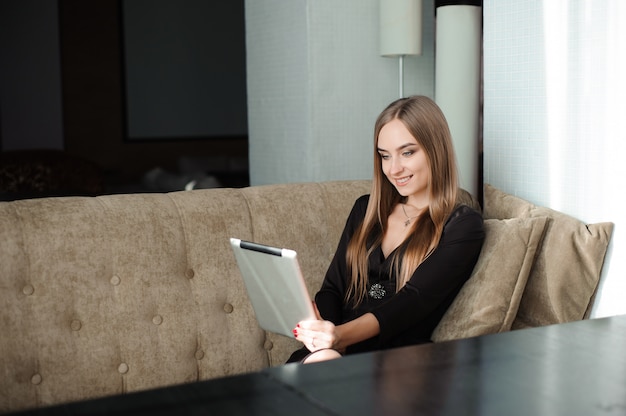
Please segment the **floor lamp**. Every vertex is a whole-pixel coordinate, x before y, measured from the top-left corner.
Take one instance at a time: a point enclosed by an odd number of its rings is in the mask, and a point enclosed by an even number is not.
[[[421,55],[422,51],[422,0],[380,0],[379,4],[380,8],[379,12],[380,20],[379,28],[380,42],[380,55],[384,57],[389,57],[398,58],[399,64],[399,97],[403,99],[404,95],[403,89],[404,83],[404,57],[411,55]]]

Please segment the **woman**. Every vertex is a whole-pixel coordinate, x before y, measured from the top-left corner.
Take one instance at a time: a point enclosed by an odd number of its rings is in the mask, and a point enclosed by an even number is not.
[[[415,96],[394,101],[379,116],[375,125],[374,175],[371,194],[361,197],[355,202],[322,286],[315,298],[319,319],[299,322],[293,333],[305,346],[291,355],[289,361],[313,362],[335,358],[345,354],[377,350],[429,342],[432,332],[472,271],[479,255],[484,237],[482,216],[467,206],[457,204],[458,179],[454,152],[448,125],[439,107],[427,97]]]

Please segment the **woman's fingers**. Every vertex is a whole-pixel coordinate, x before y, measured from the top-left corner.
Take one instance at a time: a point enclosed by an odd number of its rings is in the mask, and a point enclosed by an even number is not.
[[[318,320],[320,321],[301,321],[293,331],[295,338],[304,343],[307,348],[312,351],[324,348],[332,348],[335,339],[334,332],[335,325],[330,322]]]

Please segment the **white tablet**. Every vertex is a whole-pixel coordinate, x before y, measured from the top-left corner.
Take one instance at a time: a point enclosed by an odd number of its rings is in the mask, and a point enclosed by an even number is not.
[[[299,266],[296,252],[292,250],[274,247],[233,238],[230,240],[246,289],[260,326],[265,330],[293,338],[293,330],[299,321],[309,319],[315,319],[315,312]]]

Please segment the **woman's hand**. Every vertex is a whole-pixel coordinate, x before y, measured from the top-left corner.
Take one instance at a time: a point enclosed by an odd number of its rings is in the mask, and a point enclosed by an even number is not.
[[[322,349],[326,349],[330,348],[334,349],[338,349],[339,338],[337,328],[333,323],[322,319],[314,301],[313,304],[314,311],[317,319],[313,320],[306,320],[299,322],[297,326],[293,331],[295,338],[301,342],[312,352]]]
[[[323,320],[304,320],[306,321],[301,321],[293,331],[295,338],[300,341],[312,352],[317,350],[330,348],[337,349],[338,337],[336,327],[332,322]]]
[[[348,346],[352,345],[378,335],[380,332],[380,327],[377,318],[371,313],[367,313],[353,320],[336,327],[332,322],[323,320],[314,304],[317,320],[309,320],[301,321],[293,331],[295,338],[300,341],[312,352],[323,349],[331,348],[343,354]]]

